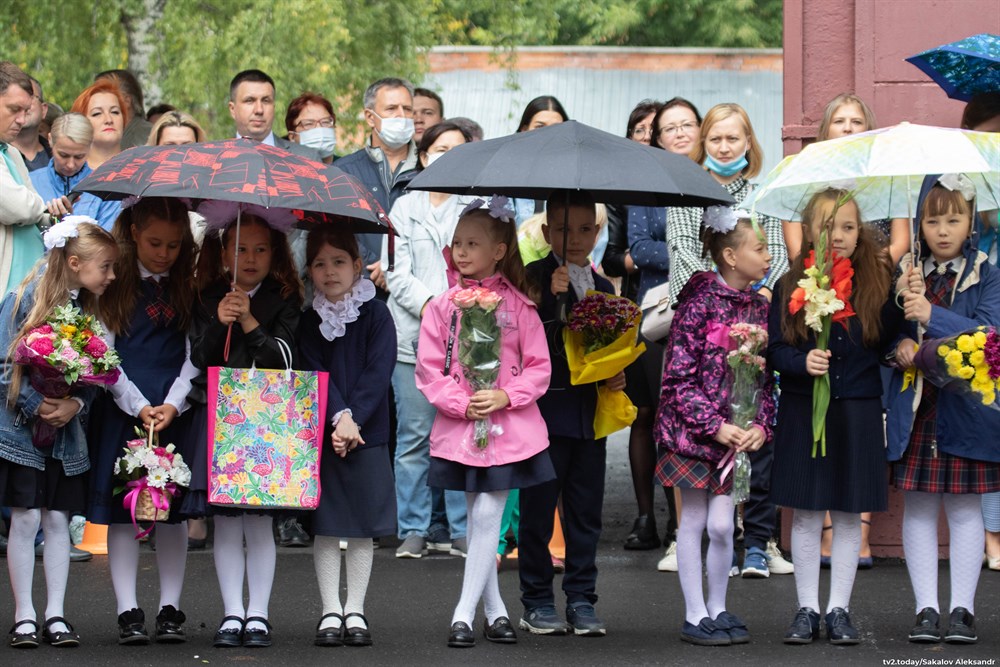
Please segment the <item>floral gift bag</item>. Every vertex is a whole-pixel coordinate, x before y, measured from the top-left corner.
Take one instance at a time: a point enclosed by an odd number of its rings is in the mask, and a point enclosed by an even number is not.
[[[245,369],[211,366],[208,370],[208,502],[212,504],[249,508],[316,509],[320,497],[319,473],[327,399],[328,373],[316,371]],[[290,352],[285,360],[290,367]]]

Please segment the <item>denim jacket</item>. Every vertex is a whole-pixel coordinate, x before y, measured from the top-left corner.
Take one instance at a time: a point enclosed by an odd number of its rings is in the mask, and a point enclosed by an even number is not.
[[[17,295],[16,291],[9,292],[0,303],[0,346],[3,350],[2,371],[0,375],[0,400],[3,404],[0,414],[0,457],[16,464],[41,470],[45,469],[47,454],[33,446],[31,426],[44,397],[31,386],[26,373],[22,374],[19,395],[14,408],[6,407],[13,365],[6,353],[33,304],[37,280],[27,286],[16,312],[14,311]],[[86,407],[65,426],[57,431],[55,443],[48,455],[62,463],[66,476],[72,476],[86,472],[91,467],[84,431],[81,422]],[[80,396],[88,406],[94,393],[93,388],[74,390],[73,395]]]

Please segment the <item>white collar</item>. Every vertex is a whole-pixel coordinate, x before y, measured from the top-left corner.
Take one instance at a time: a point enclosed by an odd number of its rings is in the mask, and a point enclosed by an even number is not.
[[[375,297],[376,292],[374,283],[366,278],[360,278],[353,286],[350,292],[337,302],[329,302],[322,293],[317,291],[313,300],[313,307],[321,319],[320,332],[326,340],[331,341],[346,334],[346,325],[358,319],[361,305]]]
[[[275,136],[272,130],[260,143],[266,144],[271,146],[275,146]],[[252,140],[252,138],[241,135],[237,132],[236,139],[248,139]]]
[[[137,260],[137,264],[139,269],[141,279],[154,278],[158,281],[169,276],[169,270],[161,273],[154,273],[150,271],[144,266],[142,262]]]
[[[263,283],[261,282],[256,286],[248,292],[247,291],[248,297],[252,298],[260,289]]]

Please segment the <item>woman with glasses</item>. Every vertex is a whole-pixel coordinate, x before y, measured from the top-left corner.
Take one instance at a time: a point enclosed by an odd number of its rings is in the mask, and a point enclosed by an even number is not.
[[[326,164],[332,163],[336,158],[334,152],[336,145],[336,118],[331,102],[317,93],[305,92],[290,102],[285,117],[285,124],[289,140],[311,148],[317,151]]]

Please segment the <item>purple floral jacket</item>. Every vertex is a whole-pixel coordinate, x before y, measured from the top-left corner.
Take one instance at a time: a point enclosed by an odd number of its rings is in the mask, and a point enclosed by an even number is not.
[[[728,448],[716,442],[714,436],[729,417],[729,397],[731,385],[727,355],[733,346],[728,335],[730,326],[742,321],[767,327],[768,303],[764,297],[750,290],[739,291],[727,286],[714,272],[700,272],[693,275],[678,296],[679,303],[666,344],[661,396],[654,431],[658,445],[690,457],[713,462],[721,460]],[[760,407],[755,422],[771,440],[775,407],[773,374],[766,370],[761,377]]]

